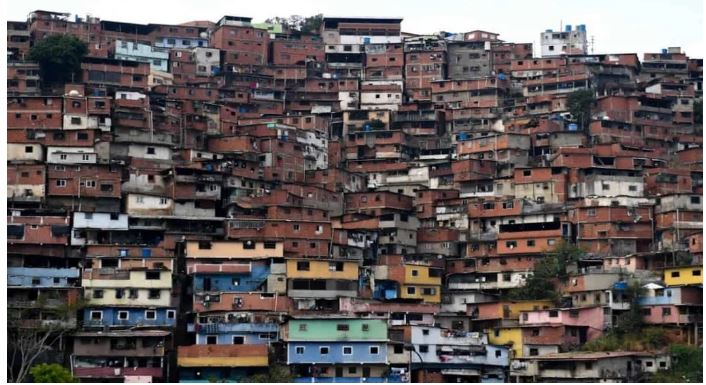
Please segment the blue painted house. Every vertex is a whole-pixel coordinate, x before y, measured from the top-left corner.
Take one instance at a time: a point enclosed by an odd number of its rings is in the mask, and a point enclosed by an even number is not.
[[[125,327],[160,327],[171,328],[176,327],[177,308],[160,308],[98,307],[88,307],[83,310],[84,322],[84,327],[103,327],[105,326],[114,328]]]

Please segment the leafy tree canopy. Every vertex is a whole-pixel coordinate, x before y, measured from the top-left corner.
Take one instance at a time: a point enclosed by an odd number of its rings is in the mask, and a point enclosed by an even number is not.
[[[58,364],[40,364],[29,369],[34,383],[69,383],[78,382],[71,374],[69,370]]]
[[[288,383],[293,382],[294,378],[286,367],[280,365],[270,366],[268,373],[255,374],[247,378],[245,382],[258,383]]]
[[[83,58],[88,52],[86,44],[81,41],[77,38],[69,35],[53,35],[38,41],[30,50],[28,56],[29,60],[38,62],[42,81],[48,84],[66,83],[79,78],[81,69],[80,65]]]
[[[264,22],[274,24],[280,24],[289,29],[292,30],[298,31],[304,34],[317,34],[323,20],[323,14],[318,14],[313,16],[305,17],[298,15],[292,15],[288,17],[275,17],[266,19]]]
[[[567,101],[567,108],[581,129],[585,129],[589,126],[591,117],[591,107],[595,99],[593,90],[579,90],[569,94]]]

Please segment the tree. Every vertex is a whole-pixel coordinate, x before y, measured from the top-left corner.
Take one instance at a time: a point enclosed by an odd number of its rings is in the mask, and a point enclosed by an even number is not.
[[[703,379],[703,349],[698,347],[686,345],[676,344],[671,346],[669,350],[671,358],[671,366],[669,370],[659,371],[650,376],[649,382],[672,383],[678,383],[689,382],[700,383]]]
[[[699,101],[694,102],[693,109],[694,119],[694,123],[698,125],[702,125],[703,123],[703,101],[701,100],[697,100]]]
[[[298,31],[304,34],[318,34],[319,29],[323,20],[323,14],[318,14],[313,16],[305,17],[298,15],[292,15],[288,17],[275,17],[266,19],[265,22],[273,24],[280,24],[284,27],[290,30]]]
[[[253,375],[247,378],[244,382],[259,383],[288,383],[293,382],[294,378],[286,367],[280,365],[276,365],[270,367],[267,373],[262,373]]]
[[[641,309],[639,299],[644,289],[640,285],[639,281],[633,279],[626,288],[623,294],[625,299],[630,303],[630,309],[624,312],[618,316],[616,324],[614,328],[615,332],[622,336],[630,334],[639,333],[643,325]]]
[[[34,383],[67,383],[78,382],[71,374],[69,370],[58,364],[40,364],[29,369]]]
[[[72,329],[71,324],[75,322],[76,312],[85,306],[86,301],[82,299],[72,304],[61,305],[51,308],[51,312],[54,316],[52,320],[40,320],[36,322],[30,318],[28,313],[33,310],[40,309],[48,313],[50,309],[46,303],[46,297],[40,296],[36,302],[36,308],[29,311],[12,313],[12,317],[8,317],[8,382],[24,382],[34,364],[48,353],[52,352],[66,334]]]
[[[308,17],[303,20],[300,31],[305,34],[318,34],[320,27],[323,22],[323,14],[318,14],[313,16]]]
[[[73,81],[79,78],[81,61],[88,51],[86,44],[74,36],[66,35],[53,35],[38,41],[30,50],[28,56],[30,60],[38,62],[42,81],[48,84],[58,84]]]
[[[508,294],[508,299],[515,300],[530,300],[551,299],[555,301],[559,300],[559,294],[555,291],[554,282],[555,278],[564,279],[568,278],[567,267],[570,263],[578,260],[585,252],[576,246],[565,241],[561,241],[540,261],[535,264],[532,275],[528,277],[523,287],[510,290]]]
[[[587,129],[590,123],[591,117],[591,107],[595,100],[593,91],[589,89],[590,90],[579,90],[569,94],[567,101],[567,107],[573,118],[581,129]]]

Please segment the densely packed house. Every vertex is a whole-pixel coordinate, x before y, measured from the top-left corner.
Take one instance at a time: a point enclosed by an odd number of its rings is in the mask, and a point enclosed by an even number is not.
[[[636,53],[589,54],[585,25],[541,33],[541,47],[501,40],[499,34],[483,31],[421,35],[402,32],[400,18],[323,17],[318,30],[305,34],[282,25],[253,23],[249,17],[223,16],[219,21],[145,25],[35,10],[26,21],[8,22],[7,211],[8,315],[15,327],[41,329],[49,325],[61,334],[47,360],[65,365],[80,381],[133,381],[176,382],[241,381],[283,366],[295,382],[400,382],[631,381],[671,365],[669,354],[659,350],[591,352],[580,347],[609,333],[623,314],[639,308],[642,324],[660,327],[674,342],[702,344],[702,120],[702,59],[691,59],[676,46],[639,57]],[[33,45],[56,34],[75,36],[88,46],[79,77],[58,87],[44,85],[39,65],[26,59]],[[578,249],[579,257],[566,261],[566,276],[549,280],[556,296],[527,296],[535,267],[561,247]],[[576,113],[576,95],[588,95],[587,114]],[[641,289],[635,298],[627,298],[628,288],[636,283]]]

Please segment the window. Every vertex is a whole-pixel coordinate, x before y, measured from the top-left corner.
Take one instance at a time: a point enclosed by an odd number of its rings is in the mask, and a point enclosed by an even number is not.
[[[296,346],[295,349],[295,354],[299,355],[303,355],[305,350],[305,347],[301,346]]]
[[[585,362],[585,369],[588,370],[592,370],[593,366],[593,363],[591,362]]]
[[[422,353],[428,353],[429,350],[428,345],[419,345],[419,352]]]
[[[423,329],[422,332],[423,335],[428,336],[430,332],[429,333],[429,329]]]
[[[103,298],[104,292],[105,291],[98,289],[100,290],[93,290],[93,298],[98,299],[99,299]]]
[[[232,343],[233,345],[237,345],[244,344],[245,340],[245,337],[243,336],[233,336],[232,339]]]
[[[148,320],[156,320],[156,311],[154,310],[148,310],[146,311],[145,312],[145,319]]]
[[[156,152],[155,147],[147,147],[146,152],[146,154],[150,155],[154,155]]]
[[[215,335],[210,335],[206,336],[206,344],[210,345],[214,345],[217,344],[217,336]]]
[[[301,261],[297,262],[297,270],[300,271],[309,271],[310,269],[310,263],[305,261]]]
[[[596,216],[596,209],[594,208],[589,208],[587,211],[587,215],[590,216]]]
[[[701,276],[701,270],[692,270],[692,275],[695,276]]]
[[[535,240],[527,240],[527,246],[530,247],[534,247],[535,245]]]
[[[629,191],[633,192],[637,191],[637,186],[635,185],[630,185],[629,187]]]
[[[307,324],[302,323],[302,324],[299,325],[299,331],[307,331]]]
[[[118,320],[124,321],[129,319],[129,312],[127,311],[118,311],[118,315],[117,316]]]
[[[79,117],[71,117],[71,124],[74,125],[80,125],[81,123],[81,118]]]
[[[211,242],[209,241],[199,241],[198,246],[199,249],[211,249]]]
[[[148,280],[159,280],[160,278],[160,272],[153,272],[149,271],[145,273],[145,279]]]
[[[355,367],[349,367],[348,369],[348,373],[351,374],[355,374],[357,372],[357,368]]]
[[[436,289],[434,288],[423,288],[422,293],[424,295],[428,296],[435,295],[436,293]]]
[[[662,310],[662,316],[670,316],[671,314],[671,308],[665,307],[663,307]]]
[[[56,181],[57,188],[58,187],[65,187],[66,185],[66,180],[60,179]]]
[[[324,346],[320,347],[320,353],[321,355],[325,355],[329,354],[329,347],[327,346]]]
[[[515,241],[506,241],[506,247],[512,249],[516,247],[517,247],[517,242]]]
[[[166,314],[166,318],[169,319],[175,319],[176,313],[176,311],[174,310],[167,310]]]
[[[329,271],[334,272],[340,272],[344,271],[344,264],[341,262],[330,262],[329,265]]]
[[[417,277],[419,274],[418,270],[414,269],[411,271],[411,275],[415,277]]]
[[[117,288],[115,292],[115,298],[118,299],[122,299],[124,296],[124,292],[125,290],[121,288]]]
[[[91,311],[90,314],[90,319],[94,321],[98,321],[102,320],[102,311]]]
[[[680,276],[680,272],[676,271],[672,272],[671,273],[671,277],[674,278],[679,278]]]
[[[349,325],[347,324],[337,324],[337,331],[348,331],[349,329]]]
[[[539,355],[538,349],[536,348],[530,348],[529,351],[529,355],[531,356],[535,356]]]
[[[549,317],[554,318],[558,317],[558,311],[556,310],[550,310],[549,313]]]
[[[651,308],[642,308],[641,310],[641,314],[644,316],[651,316]]]
[[[342,354],[345,355],[352,355],[353,353],[353,351],[352,346],[343,346],[342,350]]]
[[[407,294],[412,295],[416,294],[416,288],[414,287],[408,287],[407,290]]]
[[[700,204],[700,197],[698,196],[693,196],[691,197],[690,198],[690,203],[693,204]]]
[[[369,331],[369,324],[362,324],[361,329],[361,330],[365,332]]]
[[[295,231],[299,231],[300,229],[300,225],[298,224],[294,224],[293,226],[293,230]]]
[[[139,293],[138,289],[129,289],[129,294],[128,298],[133,299],[137,299],[139,295]]]
[[[161,291],[158,289],[150,289],[148,295],[148,299],[159,299],[161,296]]]
[[[369,351],[370,354],[373,355],[378,355],[379,353],[379,347],[377,346],[370,346]]]
[[[232,278],[232,286],[239,286],[240,282],[240,278]]]

